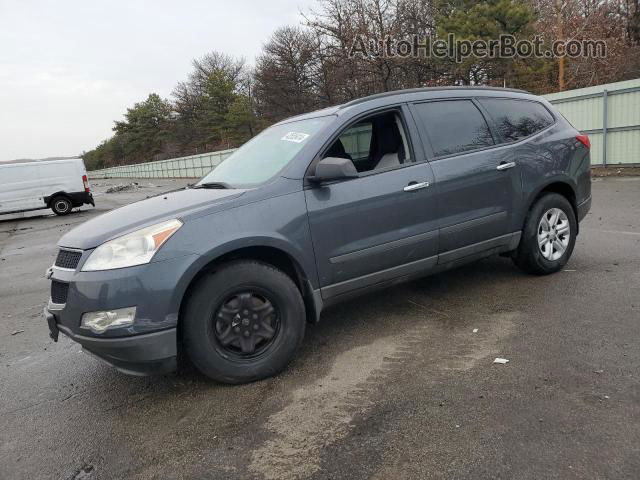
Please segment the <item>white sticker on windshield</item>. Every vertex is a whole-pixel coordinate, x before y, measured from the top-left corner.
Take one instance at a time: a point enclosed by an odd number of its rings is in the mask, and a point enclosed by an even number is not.
[[[281,138],[281,140],[290,141],[290,142],[299,143],[303,142],[308,136],[309,138],[309,134],[297,132],[288,132],[286,135]]]

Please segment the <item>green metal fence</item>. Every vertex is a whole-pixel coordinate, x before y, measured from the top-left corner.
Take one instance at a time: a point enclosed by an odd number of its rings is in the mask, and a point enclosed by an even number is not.
[[[580,131],[589,135],[591,142],[591,165],[640,165],[640,79],[632,80],[561,92],[543,96]]]
[[[218,165],[235,151],[234,149],[219,151],[152,162],[112,167],[106,169],[91,171],[87,173],[91,179],[112,178],[199,178],[205,175]]]

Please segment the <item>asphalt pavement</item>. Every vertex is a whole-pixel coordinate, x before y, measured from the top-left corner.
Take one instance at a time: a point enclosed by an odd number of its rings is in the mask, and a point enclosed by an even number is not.
[[[320,324],[308,328],[303,347],[290,367],[276,378],[238,387],[215,384],[188,367],[177,374],[155,377],[127,377],[84,353],[64,335],[58,343],[50,341],[41,313],[47,301],[49,284],[43,275],[55,258],[57,239],[75,225],[114,207],[184,185],[187,181],[141,180],[137,189],[108,194],[104,191],[121,180],[97,181],[96,208],[87,207],[63,218],[46,211],[0,219],[0,479],[247,479],[364,479],[603,479],[640,478],[640,214],[640,177],[593,179],[593,209],[582,224],[572,259],[563,271],[549,277],[528,276],[514,267],[509,259],[497,257],[352,300],[324,312]],[[496,357],[509,359],[506,365],[493,364]]]

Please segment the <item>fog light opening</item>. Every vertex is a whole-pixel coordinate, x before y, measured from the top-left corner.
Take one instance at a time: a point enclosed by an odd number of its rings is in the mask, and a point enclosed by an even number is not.
[[[120,309],[83,313],[81,321],[81,328],[88,329],[95,333],[102,333],[109,329],[131,325],[134,323],[136,307],[128,307]]]

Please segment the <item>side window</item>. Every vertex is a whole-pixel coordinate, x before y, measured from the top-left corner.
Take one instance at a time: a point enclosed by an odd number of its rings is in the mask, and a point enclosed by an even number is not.
[[[446,100],[414,104],[414,108],[423,124],[436,156],[448,155],[473,150],[495,144],[489,128],[482,114],[471,100]]]
[[[324,158],[329,157],[349,158],[359,172],[365,172],[375,170],[398,167],[411,162],[409,145],[402,120],[399,112],[387,111],[364,119],[344,130],[339,137],[324,154]]]
[[[495,122],[503,142],[509,142],[518,140],[531,135],[545,128],[553,123],[554,119],[544,106],[537,102],[522,100],[489,98],[478,100],[488,112]]]

